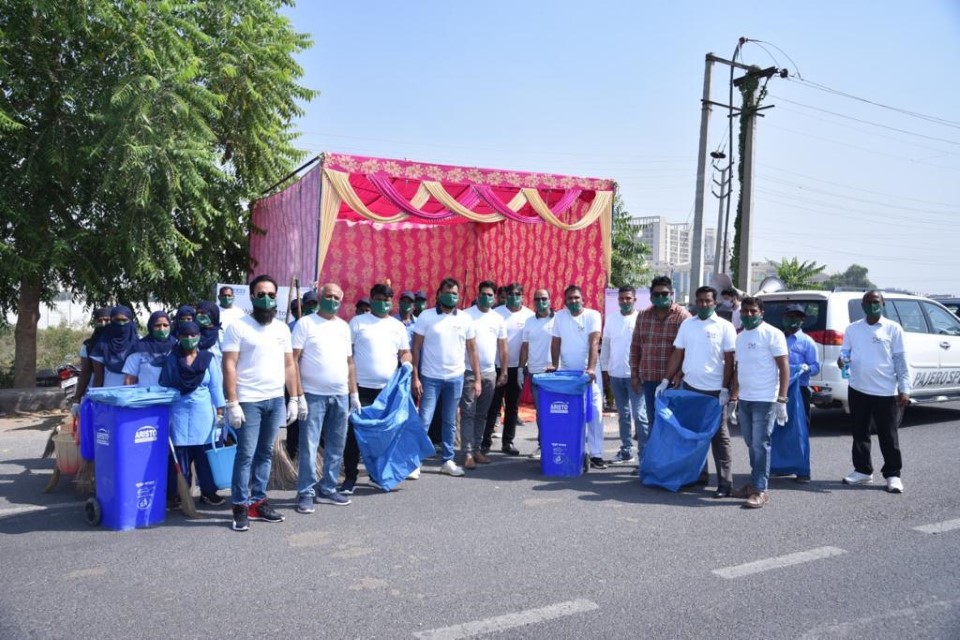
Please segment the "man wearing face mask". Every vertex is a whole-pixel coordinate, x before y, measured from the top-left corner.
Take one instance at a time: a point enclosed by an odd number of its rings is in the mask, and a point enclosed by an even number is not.
[[[506,368],[496,369],[497,358],[507,359],[507,337],[502,316],[492,309],[495,299],[495,283],[483,280],[479,285],[476,305],[465,312],[473,321],[477,352],[480,368],[474,368],[466,352],[463,389],[460,401],[461,437],[465,469],[474,469],[477,463],[485,464],[491,461],[482,449],[488,411],[496,390],[506,384],[507,372]],[[481,382],[481,390],[479,394],[474,393],[476,380]]]
[[[819,375],[821,366],[819,362],[816,345],[812,338],[802,331],[802,326],[806,317],[804,306],[800,304],[790,304],[785,309],[782,322],[789,353],[789,363],[792,370],[795,366],[800,373],[799,385],[804,404],[808,425],[811,417],[811,405],[812,393],[810,389],[810,377]]]
[[[603,447],[603,405],[602,394],[596,373],[596,368],[599,357],[599,345],[602,321],[598,311],[584,307],[581,289],[576,285],[569,285],[564,292],[566,308],[556,313],[554,320],[551,348],[551,365],[546,371],[565,370],[582,371],[590,377],[591,400],[593,404],[593,419],[587,427],[587,436],[591,468],[604,470],[607,466],[602,457]]]
[[[525,377],[544,372],[552,365],[551,348],[555,315],[551,307],[549,290],[544,289],[536,289],[534,293],[535,314],[526,321],[523,329],[521,347],[518,359],[518,365],[524,372]],[[538,409],[537,417],[538,441],[537,451],[530,457],[536,460],[540,460],[540,417]],[[532,385],[532,390],[535,409],[539,406],[537,385]]]
[[[674,301],[674,292],[671,279],[665,275],[653,278],[650,288],[650,297],[652,305],[639,314],[630,346],[630,368],[631,382],[634,392],[643,394],[649,426],[647,434],[639,433],[640,437],[647,437],[655,419],[655,396],[657,387],[667,375],[667,368],[674,349],[673,344],[681,324],[692,316],[685,308]],[[642,452],[646,442],[640,443],[638,437],[638,451]]]
[[[391,316],[401,322],[405,327],[409,327],[415,322],[416,318],[414,314],[415,296],[414,292],[408,290],[401,293],[399,300],[399,306],[398,313]]]
[[[401,322],[390,314],[394,292],[390,286],[385,284],[375,284],[370,291],[371,313],[355,316],[349,323],[356,374],[358,399],[362,408],[371,405],[396,372],[398,360],[403,367],[411,366],[411,359],[408,334]],[[360,453],[352,422],[349,422],[344,453],[344,481],[337,491],[344,495],[352,494],[357,481]]]
[[[342,288],[332,283],[323,285],[319,293],[319,313],[301,317],[292,336],[293,356],[301,371],[301,383],[308,406],[307,421],[301,423],[299,438],[299,456],[297,512],[305,514],[314,513],[314,502],[343,506],[350,505],[351,499],[337,491],[337,481],[340,474],[347,434],[349,413],[361,409],[353,354],[350,326],[337,315],[343,295]],[[324,443],[322,476],[318,477],[316,458],[321,437]]]
[[[741,318],[741,295],[739,291],[731,287],[732,288],[726,288],[721,291],[721,301],[724,307],[728,308],[731,316],[730,319],[731,322],[738,331],[742,327]]]
[[[419,290],[415,293],[414,300],[414,308],[413,312],[414,316],[418,318],[425,309],[428,301],[426,294],[423,290]]]
[[[291,335],[282,322],[276,319],[277,283],[268,275],[259,275],[249,284],[253,313],[233,323],[226,329],[222,345],[223,359],[223,383],[226,399],[226,420],[238,433],[238,443],[232,479],[233,526],[234,531],[247,531],[249,520],[281,522],[285,519],[267,501],[266,496],[274,445],[281,426],[298,418],[302,421],[307,418],[307,404],[302,392],[297,369],[292,353]],[[284,386],[291,397],[284,412]]]
[[[505,368],[507,376],[505,385],[496,387],[491,405],[486,414],[486,423],[483,436],[482,448],[487,451],[491,446],[494,429],[502,405],[504,410],[501,446],[503,453],[515,456],[520,454],[514,444],[522,383],[519,366],[519,358],[522,341],[523,328],[528,319],[534,316],[534,312],[522,304],[523,290],[521,283],[514,282],[505,286],[505,305],[496,308],[495,312],[503,318],[506,335],[508,356],[506,366],[501,359],[498,352],[496,364],[498,377]]]
[[[898,428],[911,391],[910,376],[901,326],[883,316],[884,299],[879,291],[871,290],[864,294],[861,305],[866,317],[849,325],[845,331],[838,367],[848,364],[850,373],[848,397],[852,422],[853,443],[852,454],[854,471],[842,480],[847,484],[865,484],[873,481],[873,468],[871,454],[870,421],[874,422],[884,464],[881,471],[886,481],[886,490],[891,493],[903,493],[903,485],[901,480],[902,458],[898,440]]]
[[[235,300],[234,291],[232,287],[228,286],[222,286],[219,290],[218,295],[218,299],[220,310],[220,315],[221,323],[224,328],[230,324],[246,315],[242,309],[234,304]]]
[[[713,287],[703,286],[695,291],[697,315],[686,320],[681,324],[673,344],[675,349],[670,359],[665,376],[656,389],[656,394],[661,393],[678,380],[678,374],[683,370],[682,388],[715,397],[723,409],[729,403],[733,371],[736,331],[730,322],[716,315],[717,292]],[[729,497],[732,493],[731,444],[724,411],[720,427],[711,442],[711,446],[718,475],[718,487],[714,497],[719,498]],[[706,465],[700,481],[705,485],[709,478]]]
[[[621,445],[611,464],[622,464],[634,461],[633,448],[633,433],[637,434],[638,460],[642,455],[648,435],[649,429],[645,404],[640,393],[636,392],[631,385],[630,352],[631,344],[638,316],[635,306],[636,300],[636,290],[632,285],[620,286],[618,293],[619,314],[608,315],[602,334],[600,361],[605,387],[612,388],[618,415],[618,421]]]
[[[455,278],[446,278],[439,284],[436,308],[422,311],[414,327],[414,338],[412,348],[413,373],[411,386],[413,395],[419,402],[419,413],[424,425],[430,425],[439,399],[442,403],[442,460],[441,473],[453,476],[464,476],[464,471],[454,461],[454,443],[456,435],[456,420],[458,404],[463,391],[465,367],[465,353],[471,364],[471,371],[480,371],[474,323],[466,313],[458,312],[459,284]],[[478,376],[473,383],[473,392],[476,397],[481,394],[481,380]],[[420,469],[411,474],[412,479],[419,477]]]

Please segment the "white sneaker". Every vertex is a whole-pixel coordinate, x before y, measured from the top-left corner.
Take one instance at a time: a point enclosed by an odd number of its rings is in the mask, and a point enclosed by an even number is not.
[[[420,467],[418,467],[410,473],[407,477],[408,480],[416,480],[420,479],[421,470]]]
[[[464,475],[463,469],[451,460],[447,460],[440,468],[440,473],[450,475],[450,476],[459,477]]]
[[[529,455],[532,460],[540,460],[541,458],[541,450],[538,446],[536,450],[533,454]]]
[[[899,477],[888,477],[886,480],[887,486],[886,491],[890,493],[896,493],[898,494],[903,493],[903,483]]]
[[[872,483],[873,479],[872,474],[863,474],[855,470],[843,479],[843,483],[852,485],[857,484],[867,484]]]

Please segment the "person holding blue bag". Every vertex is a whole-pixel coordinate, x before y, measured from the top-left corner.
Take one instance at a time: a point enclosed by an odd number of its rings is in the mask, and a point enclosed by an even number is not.
[[[221,370],[214,363],[212,351],[199,349],[201,329],[194,321],[177,323],[177,344],[172,350],[165,363],[159,379],[160,385],[178,390],[181,394],[170,406],[170,432],[178,462],[189,484],[191,480],[191,462],[195,468],[203,502],[215,506],[224,505],[225,499],[218,494],[204,449],[216,427],[225,405]],[[168,495],[176,496],[176,473],[169,473]]]
[[[788,350],[789,362],[791,371],[796,370],[799,374],[799,392],[801,396],[807,424],[810,425],[812,393],[810,387],[810,378],[819,374],[821,369],[816,344],[810,336],[803,332],[802,327],[806,318],[804,306],[800,304],[790,304],[785,309],[782,322]],[[810,482],[810,476],[801,474],[796,477],[797,482],[806,483]],[[809,450],[809,444],[805,449]]]

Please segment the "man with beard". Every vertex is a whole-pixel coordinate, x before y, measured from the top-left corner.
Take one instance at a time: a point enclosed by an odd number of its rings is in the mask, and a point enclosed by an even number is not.
[[[233,530],[246,531],[249,527],[248,520],[281,522],[285,519],[267,502],[266,493],[275,441],[281,426],[298,418],[303,422],[307,416],[307,404],[301,390],[298,373],[293,358],[290,332],[276,317],[277,282],[267,275],[259,275],[249,284],[253,313],[233,323],[226,329],[222,346],[223,358],[223,373],[227,422],[238,432],[238,444],[232,478]],[[284,412],[284,385],[291,396]]]

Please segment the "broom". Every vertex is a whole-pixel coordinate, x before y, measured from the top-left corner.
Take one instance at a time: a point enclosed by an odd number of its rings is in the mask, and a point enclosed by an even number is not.
[[[172,455],[177,476],[177,491],[181,504],[181,508],[185,516],[192,519],[198,519],[202,517],[197,510],[188,484],[184,475],[177,457],[172,438],[168,438],[169,447]]]
[[[287,490],[296,488],[297,478],[297,469],[287,452],[279,431],[273,447],[270,475],[268,481],[268,490]],[[294,293],[297,288],[297,278],[293,276],[288,290],[287,311],[289,312]]]

